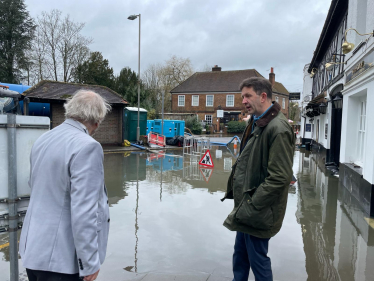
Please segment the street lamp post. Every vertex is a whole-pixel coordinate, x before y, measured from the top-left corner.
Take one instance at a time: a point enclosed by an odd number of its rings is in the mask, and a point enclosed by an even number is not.
[[[138,16],[139,18],[139,41],[138,62],[138,102],[138,114],[137,133],[137,141],[139,141],[140,133],[140,54],[141,36],[141,14],[137,15],[132,15],[127,18],[130,20],[135,20]]]

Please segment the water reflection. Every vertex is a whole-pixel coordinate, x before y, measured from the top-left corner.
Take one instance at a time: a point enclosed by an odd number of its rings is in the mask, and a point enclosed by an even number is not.
[[[211,170],[210,179],[206,181],[202,173],[204,168],[200,167],[195,160],[188,157],[183,157],[182,151],[173,151],[125,155],[117,154],[105,154],[105,177],[111,204],[111,230],[108,245],[108,258],[102,270],[103,276],[117,278],[122,274],[118,270],[142,273],[155,270],[164,270],[183,271],[187,268],[206,272],[207,267],[212,269],[218,269],[224,264],[230,273],[230,260],[233,237],[233,233],[226,231],[222,226],[223,220],[232,207],[230,204],[223,205],[220,199],[225,188],[229,170],[224,171],[224,163],[228,157],[233,163],[233,156],[226,148],[220,148],[221,153],[216,154],[216,149],[212,149],[212,157],[215,167]],[[219,249],[213,249],[220,244],[222,248],[228,250],[223,252]],[[127,222],[133,218],[133,224]],[[231,238],[221,241],[226,236]],[[129,246],[134,250],[129,252]],[[214,235],[219,232],[223,235]]]
[[[131,153],[105,154],[104,162],[105,172],[105,182],[108,189],[111,218],[111,225],[106,262],[103,266],[98,280],[130,280],[136,278],[125,274],[143,273],[155,271],[192,272],[205,272],[217,275],[217,279],[227,280],[232,277],[231,262],[235,233],[228,231],[221,224],[232,209],[232,200],[221,201],[232,165],[236,160],[237,154],[232,147],[212,147],[211,154],[214,164],[214,169],[198,166],[198,157],[184,156],[181,150],[150,153]],[[343,186],[339,186],[339,180],[323,167],[323,162],[317,155],[302,151],[295,154],[294,171],[297,181],[294,186],[290,186],[288,204],[283,227],[279,234],[270,240],[270,255],[272,259],[274,280],[351,280],[374,280],[374,233],[370,223],[374,224],[361,210],[355,200]],[[2,247],[0,251],[2,258],[0,269],[7,277],[9,274],[9,259],[7,247]],[[0,234],[0,245],[7,243],[7,234]],[[0,281],[8,280],[0,273]]]
[[[317,155],[301,152],[299,159],[298,186],[298,209],[296,213],[297,219],[301,226],[306,260],[305,265],[309,280],[373,280],[374,272],[373,273],[374,251],[373,244],[374,234],[365,217],[349,192],[339,182],[338,178],[331,176],[329,171],[325,169]]]

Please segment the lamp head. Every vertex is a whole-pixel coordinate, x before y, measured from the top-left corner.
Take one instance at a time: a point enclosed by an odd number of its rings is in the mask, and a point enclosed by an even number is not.
[[[127,18],[130,20],[134,20],[139,16],[137,15],[131,15]]]
[[[327,63],[325,64],[325,68],[327,71],[331,71],[333,69],[334,63]]]
[[[314,68],[313,68],[310,74],[310,77],[313,78],[316,73],[316,69]]]
[[[343,54],[346,54],[352,51],[355,45],[352,43],[350,43],[345,40],[343,44],[342,43],[342,48]]]

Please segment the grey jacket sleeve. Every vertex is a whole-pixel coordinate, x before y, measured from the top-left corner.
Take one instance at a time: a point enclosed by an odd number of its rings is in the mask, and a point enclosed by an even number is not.
[[[83,147],[71,160],[70,170],[71,180],[71,216],[72,228],[77,257],[80,276],[86,276],[94,273],[100,269],[100,264],[98,248],[97,220],[98,218],[98,202],[100,194],[104,184],[103,157],[103,152],[100,144],[95,141]]]

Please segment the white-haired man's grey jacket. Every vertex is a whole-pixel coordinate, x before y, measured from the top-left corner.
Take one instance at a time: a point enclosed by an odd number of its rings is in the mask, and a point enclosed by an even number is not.
[[[94,273],[99,269],[105,258],[109,228],[109,209],[107,193],[104,183],[103,158],[103,151],[101,145],[91,137],[79,122],[68,118],[63,124],[44,134],[35,142],[31,154],[31,171],[29,183],[31,190],[31,198],[22,230],[19,248],[24,267],[29,269],[71,274],[79,273],[80,276],[86,276]]]

